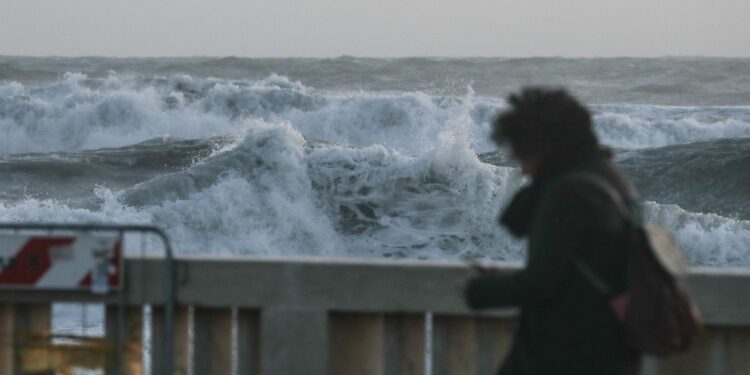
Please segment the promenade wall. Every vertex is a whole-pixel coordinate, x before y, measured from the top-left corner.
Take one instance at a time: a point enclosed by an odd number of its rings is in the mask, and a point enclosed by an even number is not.
[[[192,258],[178,258],[176,266],[177,296],[175,315],[174,357],[176,373],[198,375],[242,374],[367,375],[403,374],[464,375],[493,373],[510,346],[517,312],[511,309],[478,313],[465,308],[459,285],[473,272],[464,263],[448,261],[393,261],[361,259],[300,258]],[[126,374],[163,373],[161,346],[163,338],[164,265],[161,259],[128,259],[126,263],[126,287],[124,293],[103,298],[84,293],[0,290],[0,331],[8,333],[23,331],[42,333],[50,331],[52,302],[87,302],[106,303],[107,332],[113,331],[114,315],[125,316],[124,359]],[[649,375],[729,374],[750,375],[750,271],[741,269],[692,269],[687,280],[703,314],[707,329],[689,352],[664,360],[647,359],[643,373]],[[6,341],[0,342],[0,375],[18,374],[16,357],[19,349]],[[486,265],[508,273],[521,266],[516,263],[494,262]],[[148,328],[149,358],[144,359],[143,325]],[[127,305],[124,314],[117,304]],[[142,314],[146,305],[150,314]]]

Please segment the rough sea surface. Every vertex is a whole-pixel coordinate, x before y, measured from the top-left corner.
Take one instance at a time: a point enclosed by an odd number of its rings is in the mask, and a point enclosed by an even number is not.
[[[640,189],[648,220],[673,228],[694,266],[750,266],[750,59],[687,58],[537,59],[364,59],[349,57],[326,59],[168,58],[146,59],[0,57],[0,222],[148,223],[165,227],[179,253],[225,256],[241,254],[522,260],[524,246],[496,225],[496,215],[524,180],[504,150],[498,150],[487,140],[490,119],[504,107],[504,96],[527,84],[564,86],[591,106],[599,139],[616,150],[616,159]]]

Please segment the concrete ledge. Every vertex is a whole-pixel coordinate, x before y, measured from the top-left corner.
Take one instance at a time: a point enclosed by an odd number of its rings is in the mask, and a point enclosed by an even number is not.
[[[458,315],[477,315],[465,307],[460,291],[461,282],[473,273],[466,264],[456,261],[436,261],[306,258],[269,258],[247,257],[228,258],[184,257],[177,260],[178,304],[206,307],[236,307],[250,309],[283,308],[387,313],[432,311],[439,314]],[[700,307],[707,324],[725,326],[750,326],[750,270],[697,268],[690,271],[687,281]],[[164,268],[162,259],[149,258],[126,260],[127,281],[125,299],[128,304],[160,304],[164,297]],[[0,290],[0,302],[27,303],[58,301],[102,301],[102,297],[83,292],[52,292]],[[495,268],[502,272],[513,272],[521,267],[520,263],[498,262],[485,262],[485,266]],[[491,316],[508,316],[514,314],[512,310],[486,313]],[[109,303],[116,303],[116,297],[112,296],[103,299]]]
[[[468,265],[454,261],[436,261],[304,258],[192,258],[179,258],[176,266],[177,306],[174,324],[173,368],[196,375],[229,373],[235,367],[237,374],[270,374],[330,375],[353,373],[379,375],[394,373],[425,375],[428,363],[434,374],[472,375],[494,372],[510,346],[516,324],[514,310],[501,310],[478,314],[465,308],[460,288],[463,281],[473,273]],[[85,292],[57,292],[26,290],[0,290],[0,325],[8,332],[49,332],[51,302],[74,301],[104,302],[111,304],[106,311],[107,340],[119,342],[116,328],[121,322],[125,328],[122,363],[127,374],[143,374],[146,364],[142,356],[143,305],[153,304],[151,374],[163,374],[167,359],[163,348],[166,324],[163,303],[166,290],[163,259],[126,259],[126,285],[123,293],[102,297]],[[707,328],[689,351],[662,361],[651,360],[644,373],[658,375],[685,374],[747,374],[750,343],[750,271],[737,269],[692,269],[687,280],[703,312]],[[15,345],[0,345],[0,375],[16,374]],[[483,264],[502,272],[515,272],[522,266],[518,263],[495,262]],[[116,375],[118,369],[113,363],[104,373]],[[130,305],[123,312],[114,304],[119,302]],[[237,352],[237,362],[232,360],[231,352]],[[124,321],[118,321],[118,313],[124,313]]]

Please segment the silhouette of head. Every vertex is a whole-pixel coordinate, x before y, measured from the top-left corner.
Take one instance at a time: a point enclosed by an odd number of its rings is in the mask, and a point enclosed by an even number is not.
[[[515,157],[522,162],[540,162],[549,156],[563,157],[567,154],[590,151],[598,148],[598,142],[592,128],[592,122],[590,112],[565,90],[539,87],[526,87],[520,93],[509,95],[508,100],[509,108],[498,115],[494,121],[491,137],[496,144],[510,146]]]

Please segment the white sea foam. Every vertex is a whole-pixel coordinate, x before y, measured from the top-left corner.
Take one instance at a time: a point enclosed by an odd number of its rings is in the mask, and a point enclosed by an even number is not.
[[[202,138],[233,134],[237,141],[182,170],[161,175],[119,192],[98,188],[96,204],[83,205],[52,199],[30,198],[0,202],[0,221],[123,222],[153,223],[166,227],[181,252],[200,252],[274,254],[341,254],[422,257],[485,257],[520,259],[522,246],[496,227],[496,213],[523,181],[516,169],[486,165],[477,159],[476,153],[493,149],[487,138],[490,118],[504,105],[497,99],[476,97],[470,89],[465,96],[443,96],[421,92],[333,92],[317,90],[275,75],[259,81],[194,78],[186,75],[146,78],[114,76],[95,80],[79,74],[70,74],[60,81],[35,87],[12,83],[0,83],[0,130],[6,134],[0,142],[0,152],[11,153],[124,146],[167,134],[175,138]],[[750,109],[742,107],[689,108],[634,105],[595,106],[596,128],[605,143],[622,148],[640,148],[726,137],[750,136]],[[650,214],[675,229],[696,264],[735,264],[746,262],[747,224],[716,216],[693,214],[668,206],[651,205]]]
[[[441,161],[407,157],[378,146],[363,148],[336,149],[324,147],[311,151],[306,161],[299,159],[302,154],[294,151],[286,172],[274,173],[270,170],[251,178],[232,172],[203,188],[196,188],[181,198],[167,199],[136,207],[126,205],[121,200],[122,196],[101,188],[96,192],[104,202],[95,210],[70,207],[63,203],[47,200],[27,199],[17,204],[0,204],[0,220],[23,222],[47,221],[66,222],[130,222],[159,224],[166,228],[179,252],[224,255],[238,254],[387,256],[430,258],[466,258],[523,259],[523,243],[513,239],[497,225],[495,219],[498,211],[522,182],[517,170],[478,163],[447,152]],[[705,266],[750,266],[750,222],[709,214],[690,213],[676,206],[645,202],[646,220],[664,225],[674,231],[691,264]],[[371,208],[371,216],[360,214],[361,228],[341,228],[346,224],[356,225],[356,220],[341,218],[341,206]],[[250,139],[256,142],[267,136],[278,137],[285,130],[276,129]],[[136,254],[142,244],[136,240],[128,244],[128,251]],[[310,185],[321,184],[321,190],[313,192]],[[158,243],[148,243],[148,251],[158,247]],[[277,185],[284,180],[288,185]]]
[[[456,127],[453,132],[442,134],[439,146],[417,158],[382,146],[348,147],[321,145],[306,151],[303,137],[288,124],[269,124],[258,122],[236,144],[182,171],[164,175],[121,192],[98,188],[96,193],[101,203],[97,208],[74,208],[62,202],[29,198],[17,203],[1,203],[0,221],[29,222],[43,221],[64,222],[129,222],[158,224],[165,227],[182,253],[229,253],[332,255],[386,255],[412,257],[519,257],[519,244],[496,229],[495,218],[499,207],[522,181],[516,170],[481,163],[467,145],[466,128]],[[346,212],[359,212],[364,206],[372,210],[371,215],[362,218],[359,229]]]
[[[167,134],[176,138],[203,138],[212,136],[242,133],[246,119],[261,119],[272,122],[289,122],[305,136],[338,144],[372,145],[377,143],[415,156],[434,147],[438,136],[468,111],[472,148],[478,153],[494,149],[488,138],[490,120],[505,104],[498,98],[476,97],[470,87],[464,96],[446,96],[418,92],[335,92],[316,90],[278,75],[257,81],[213,79],[179,75],[149,79],[112,75],[106,78],[92,79],[82,74],[67,74],[60,81],[39,86],[26,86],[13,82],[0,83],[0,129],[5,135],[0,142],[0,153],[41,152],[125,146]],[[635,105],[594,106],[596,129],[604,143],[619,148],[636,148],[653,147],[726,137],[750,136],[750,107],[714,107],[700,108]]]
[[[645,202],[644,207],[647,221],[663,225],[673,230],[679,243],[685,251],[690,264],[705,266],[750,266],[750,222],[732,219],[713,214],[690,213],[675,205],[663,205],[653,202]]]
[[[485,257],[518,259],[520,255],[520,244],[497,229],[496,216],[501,206],[522,181],[519,172],[511,168],[493,166],[479,162],[470,146],[468,116],[467,112],[438,136],[438,141],[433,148],[419,156],[410,156],[378,145],[361,148],[320,148],[310,152],[309,163],[313,179],[322,189],[322,194],[330,207],[338,212],[338,222],[346,224],[342,229],[351,248],[360,254],[435,258],[456,257],[464,258]]]
[[[113,77],[97,84],[94,88],[84,85],[85,76],[70,74],[57,84],[40,88],[19,88],[17,84],[9,84],[15,88],[13,94],[0,97],[0,129],[5,135],[0,142],[0,152],[11,153],[87,149],[124,146],[167,134],[182,138],[202,138],[224,133],[236,126],[224,117],[210,113],[193,111],[190,107],[172,111],[165,107],[162,96],[152,88],[135,89],[124,84],[119,78]]]
[[[246,119],[262,119],[274,122],[288,121],[306,136],[335,143],[364,145],[379,144],[415,153],[431,148],[436,136],[450,119],[473,105],[474,97],[433,97],[423,93],[333,93],[319,92],[279,76],[272,76],[260,81],[232,81],[213,79],[196,79],[184,75],[146,81],[115,76],[104,79],[90,79],[80,74],[69,74],[61,81],[41,87],[25,87],[17,83],[0,84],[0,128],[6,135],[0,142],[0,152],[11,153],[85,149],[125,146],[167,134],[176,138],[201,138],[242,132]]]
[[[596,106],[595,128],[602,143],[618,148],[629,149],[637,149],[657,147],[723,138],[750,137],[750,107],[671,107],[639,105]]]

